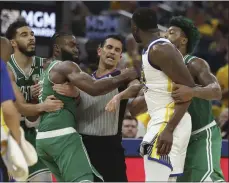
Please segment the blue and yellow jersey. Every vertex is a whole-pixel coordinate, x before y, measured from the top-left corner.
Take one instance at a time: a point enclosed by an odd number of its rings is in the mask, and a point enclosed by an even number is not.
[[[15,97],[9,76],[6,66],[6,64],[0,58],[0,63],[1,65],[0,70],[1,80],[0,85],[1,83],[0,90],[0,98],[1,108],[0,112],[1,118],[1,154],[3,156],[5,154],[6,150],[7,141],[9,130],[5,123],[2,110],[2,103],[3,103],[10,100],[13,101],[15,101]]]

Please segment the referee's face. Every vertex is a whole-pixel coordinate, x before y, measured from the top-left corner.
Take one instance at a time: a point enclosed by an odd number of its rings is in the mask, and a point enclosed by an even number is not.
[[[98,49],[98,55],[100,56],[100,60],[105,67],[116,67],[121,58],[122,50],[122,43],[118,40],[112,38],[108,38],[105,42],[104,46]]]

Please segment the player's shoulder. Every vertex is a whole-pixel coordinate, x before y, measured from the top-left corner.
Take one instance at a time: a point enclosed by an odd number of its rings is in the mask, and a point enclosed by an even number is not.
[[[188,66],[201,68],[205,68],[205,67],[209,68],[209,65],[206,60],[203,59],[199,57],[193,56],[192,55],[190,62],[189,61]]]
[[[71,61],[65,60],[67,61],[59,61],[57,60],[55,61],[59,63],[57,64],[56,64],[55,68],[58,72],[58,70],[61,71],[59,70],[66,72],[68,72],[69,70],[69,72],[74,70],[81,71],[80,67],[78,66],[79,65]]]
[[[175,47],[172,43],[168,42],[161,42],[163,43],[159,43],[151,46],[149,52],[149,53],[151,57],[155,57],[163,59],[166,59],[174,57],[177,54],[179,54],[179,51],[178,53]]]
[[[166,51],[163,49],[174,49],[175,48],[172,43],[168,42],[160,42],[156,44],[155,44],[150,47],[150,50],[157,51]]]

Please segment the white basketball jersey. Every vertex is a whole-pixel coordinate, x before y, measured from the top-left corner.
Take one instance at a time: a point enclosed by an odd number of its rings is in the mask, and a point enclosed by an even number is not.
[[[171,98],[172,86],[172,82],[170,78],[159,69],[155,68],[158,66],[155,66],[149,62],[148,56],[150,48],[154,45],[160,43],[166,42],[168,43],[172,43],[168,40],[163,38],[161,38],[154,41],[149,45],[147,50],[142,54],[143,69],[145,77],[147,89],[147,91],[145,91],[145,99],[147,104],[148,110],[149,115],[150,114],[151,118],[150,123],[149,121],[148,127],[153,124],[155,124],[163,122],[168,122],[174,111],[174,104],[172,96]]]

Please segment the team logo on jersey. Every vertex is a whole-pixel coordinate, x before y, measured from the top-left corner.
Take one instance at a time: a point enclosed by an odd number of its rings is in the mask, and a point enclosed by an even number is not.
[[[38,74],[34,74],[33,76],[32,74],[32,79],[35,84],[37,84],[39,81],[40,75]]]

